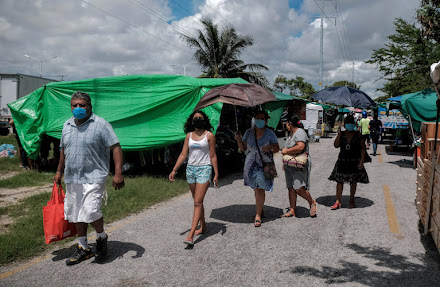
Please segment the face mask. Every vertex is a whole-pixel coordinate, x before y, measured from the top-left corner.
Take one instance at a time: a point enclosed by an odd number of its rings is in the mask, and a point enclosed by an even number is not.
[[[193,119],[192,123],[195,128],[198,129],[203,129],[205,124],[204,120],[202,119],[196,118],[194,119]]]
[[[349,131],[354,131],[356,127],[355,124],[350,123],[346,123],[348,124],[345,124],[345,128]]]
[[[73,112],[73,116],[77,119],[81,119],[85,118],[87,114],[87,110],[79,107],[78,107],[74,109],[73,108],[72,114]]]
[[[258,128],[264,128],[265,126],[265,121],[261,119],[256,119],[255,122],[255,126]]]

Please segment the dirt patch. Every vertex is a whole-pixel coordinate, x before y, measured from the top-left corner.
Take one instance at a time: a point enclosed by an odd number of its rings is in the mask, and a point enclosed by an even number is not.
[[[3,234],[4,234],[8,231],[10,224],[14,223],[13,222],[13,219],[10,217],[6,215],[4,215],[0,217],[0,235]]]
[[[8,178],[12,177],[20,173],[17,171],[12,171],[10,172],[9,172],[5,174],[0,175],[0,180],[4,180]]]
[[[12,205],[18,204],[20,200],[31,196],[37,194],[46,192],[51,191],[52,184],[48,185],[33,187],[25,187],[13,189],[1,188],[0,191],[0,207],[4,207]],[[3,234],[7,232],[9,227],[13,222],[12,218],[6,215],[0,216],[0,234]]]
[[[47,185],[32,187],[24,187],[13,189],[4,188],[0,188],[0,207],[3,207],[17,204],[20,200],[33,195],[46,192],[51,191],[52,185],[52,184]]]

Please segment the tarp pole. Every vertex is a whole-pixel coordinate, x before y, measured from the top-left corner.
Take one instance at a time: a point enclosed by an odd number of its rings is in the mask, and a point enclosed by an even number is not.
[[[415,143],[415,136],[412,124],[411,117],[409,114],[408,116],[410,123],[411,131],[413,139],[413,143]],[[397,128],[397,125],[396,126]]]
[[[234,105],[235,120],[236,124],[236,131],[239,131],[238,122],[237,118],[237,114],[236,105]]]

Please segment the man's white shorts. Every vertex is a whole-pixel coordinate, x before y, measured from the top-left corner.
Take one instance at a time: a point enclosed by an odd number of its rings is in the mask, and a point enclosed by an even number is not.
[[[83,184],[67,183],[66,186],[67,191],[64,202],[64,209],[65,219],[71,222],[76,223],[80,222],[85,223],[91,223],[101,218],[102,217],[101,206],[103,196],[105,192],[105,183],[97,184],[99,183],[87,184]]]

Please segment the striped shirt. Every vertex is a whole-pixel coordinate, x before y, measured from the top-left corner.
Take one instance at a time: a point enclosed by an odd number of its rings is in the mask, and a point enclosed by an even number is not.
[[[89,183],[104,183],[109,172],[110,154],[110,147],[120,142],[119,141],[111,125],[102,118],[92,113],[89,119],[79,126],[75,125],[75,118],[73,117],[66,121],[63,128],[60,147],[64,149],[65,161],[64,182],[69,183],[82,184]]]

